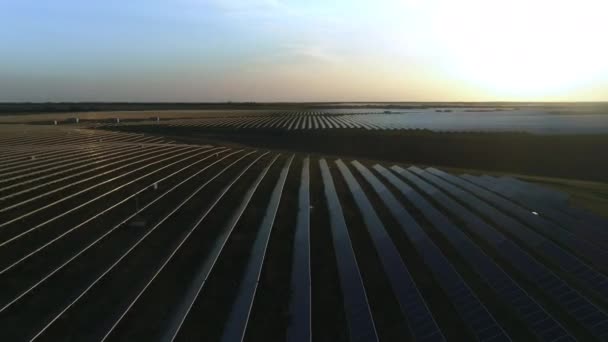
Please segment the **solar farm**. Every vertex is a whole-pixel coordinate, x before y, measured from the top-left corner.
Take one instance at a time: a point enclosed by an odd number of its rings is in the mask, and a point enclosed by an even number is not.
[[[288,130],[333,129],[340,128],[353,128],[370,130],[375,129],[389,129],[406,128],[403,124],[399,125],[393,124],[384,124],[375,122],[371,115],[361,114],[333,114],[321,112],[298,112],[294,113],[278,113],[271,115],[264,115],[224,118],[211,118],[196,120],[174,120],[177,122],[168,122],[168,126],[175,127],[195,127],[245,129],[265,129]]]
[[[608,341],[608,220],[571,204],[566,193],[511,177],[446,172],[438,168],[213,144],[187,144],[159,136],[113,131],[107,123],[102,130],[93,125],[0,125],[0,341],[516,341]],[[163,125],[243,129],[393,129],[366,122],[363,115],[326,115],[314,113],[165,121]]]
[[[221,117],[171,119],[164,121],[146,120],[150,123],[171,127],[195,128],[208,129],[251,130],[301,131],[309,130],[353,129],[376,130],[410,129],[407,122],[393,114],[369,113],[342,113],[308,112],[289,112],[263,113],[255,115],[248,115]],[[141,120],[136,123],[141,124]]]

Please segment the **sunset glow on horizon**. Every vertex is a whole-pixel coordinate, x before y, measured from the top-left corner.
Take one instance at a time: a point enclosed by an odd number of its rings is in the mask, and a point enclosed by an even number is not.
[[[11,0],[0,2],[0,38],[3,45],[0,57],[0,101],[290,101],[608,101],[608,48],[606,44],[608,2],[598,0],[558,1],[544,0],[392,0],[378,1],[208,0],[58,1]]]

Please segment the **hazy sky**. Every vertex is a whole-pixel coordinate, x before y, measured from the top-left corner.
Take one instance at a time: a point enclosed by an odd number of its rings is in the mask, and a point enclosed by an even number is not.
[[[356,101],[549,100],[608,100],[608,20],[608,3],[604,0],[376,0],[300,0],[0,0],[0,101]]]

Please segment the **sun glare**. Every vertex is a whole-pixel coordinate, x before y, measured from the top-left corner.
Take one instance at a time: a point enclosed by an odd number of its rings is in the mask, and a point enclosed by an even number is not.
[[[440,48],[439,55],[445,68],[457,78],[483,88],[491,95],[525,97],[549,96],[574,90],[578,87],[592,84],[608,73],[608,52],[605,38],[608,28],[603,16],[608,9],[608,3],[600,0],[561,1],[539,0],[484,1],[464,0],[460,1],[444,1],[438,8],[435,25],[437,38]]]

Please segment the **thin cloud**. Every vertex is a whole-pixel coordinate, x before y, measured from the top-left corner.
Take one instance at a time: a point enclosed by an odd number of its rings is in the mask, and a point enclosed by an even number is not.
[[[342,58],[337,53],[333,52],[328,49],[318,45],[294,44],[285,46],[285,50],[289,56],[294,58],[298,60],[305,60],[317,62],[328,63],[338,63],[342,61]]]
[[[207,0],[207,4],[212,7],[227,14],[247,15],[258,16],[265,16],[263,17],[278,15],[284,15],[293,13],[293,9],[282,2],[278,0]]]

